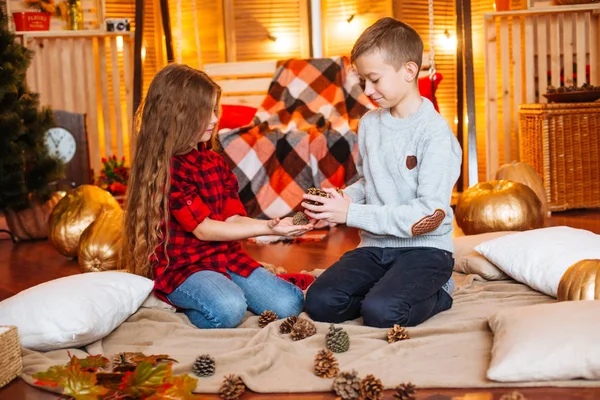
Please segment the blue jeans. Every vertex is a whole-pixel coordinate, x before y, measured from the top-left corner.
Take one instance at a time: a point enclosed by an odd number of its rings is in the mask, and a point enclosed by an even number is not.
[[[303,307],[304,295],[298,287],[282,279],[262,268],[257,268],[246,278],[229,271],[231,280],[219,272],[211,271],[200,271],[193,274],[189,277],[167,297],[170,302],[183,311],[194,325],[200,328],[234,328],[240,323],[248,309],[257,315],[266,310],[272,310],[281,318],[286,318],[292,315],[298,315]]]
[[[387,248],[363,247],[345,253],[340,260],[324,271],[309,288],[306,295],[305,311],[316,321],[338,323],[362,316],[365,325],[382,328],[387,328],[397,324],[404,326],[415,326],[440,312],[452,307],[452,298],[442,287],[451,278],[454,262],[451,253],[435,248]]]

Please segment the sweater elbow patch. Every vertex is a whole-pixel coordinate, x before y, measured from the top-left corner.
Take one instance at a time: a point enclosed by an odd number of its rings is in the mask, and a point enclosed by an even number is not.
[[[440,209],[436,209],[434,213],[430,215],[426,216],[422,218],[414,224],[411,228],[411,232],[413,236],[416,236],[431,232],[438,228],[442,223],[446,215],[444,211]]]

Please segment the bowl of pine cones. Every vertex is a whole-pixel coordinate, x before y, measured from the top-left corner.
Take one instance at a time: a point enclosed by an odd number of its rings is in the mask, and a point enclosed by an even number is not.
[[[560,103],[569,103],[592,102],[600,99],[600,86],[596,86],[585,83],[581,87],[573,86],[561,86],[557,88],[552,86],[547,87],[547,93],[543,95],[551,102]]]

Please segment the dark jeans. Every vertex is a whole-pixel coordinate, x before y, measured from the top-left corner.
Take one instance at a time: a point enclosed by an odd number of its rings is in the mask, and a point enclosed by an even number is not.
[[[435,248],[387,248],[365,247],[347,252],[334,264],[323,272],[309,288],[306,295],[305,310],[313,320],[324,322],[338,323],[362,316],[365,325],[383,328],[392,327],[395,323],[404,326],[416,326],[438,313],[452,307],[452,297],[442,287],[451,277],[454,261],[451,253]]]

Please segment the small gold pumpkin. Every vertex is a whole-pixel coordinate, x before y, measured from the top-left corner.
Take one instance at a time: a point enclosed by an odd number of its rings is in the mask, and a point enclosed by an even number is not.
[[[536,194],[527,186],[521,183],[503,180],[492,181],[479,183],[469,188],[460,195],[455,212],[457,224],[463,231],[467,235],[499,231],[523,231],[543,227],[545,218],[541,208],[541,202]]]
[[[117,269],[119,262],[119,249],[121,244],[123,211],[119,209],[104,210],[83,232],[79,241],[78,256],[78,261],[80,266],[84,272],[93,272],[111,270]]]
[[[29,194],[28,198],[31,207],[19,211],[5,210],[6,223],[10,231],[17,239],[21,240],[42,239],[48,237],[48,222],[50,214],[58,202],[65,196],[66,192],[62,191],[53,192],[50,198],[42,204],[33,194]]]
[[[534,169],[526,163],[513,161],[512,163],[502,165],[496,173],[496,180],[507,180],[524,184],[531,188],[536,194],[540,200],[543,214],[546,217],[548,210],[548,203],[546,190],[545,190],[542,179]]]
[[[75,189],[69,191],[63,199],[59,201],[50,215],[49,222],[49,237],[50,241],[59,252],[64,255],[70,257],[76,257],[80,238],[83,232],[96,218],[102,211],[112,209],[121,209],[118,203],[110,193],[94,185],[82,185]]]
[[[600,300],[600,259],[585,259],[573,264],[563,275],[559,283],[557,296],[559,301],[584,300]]]

